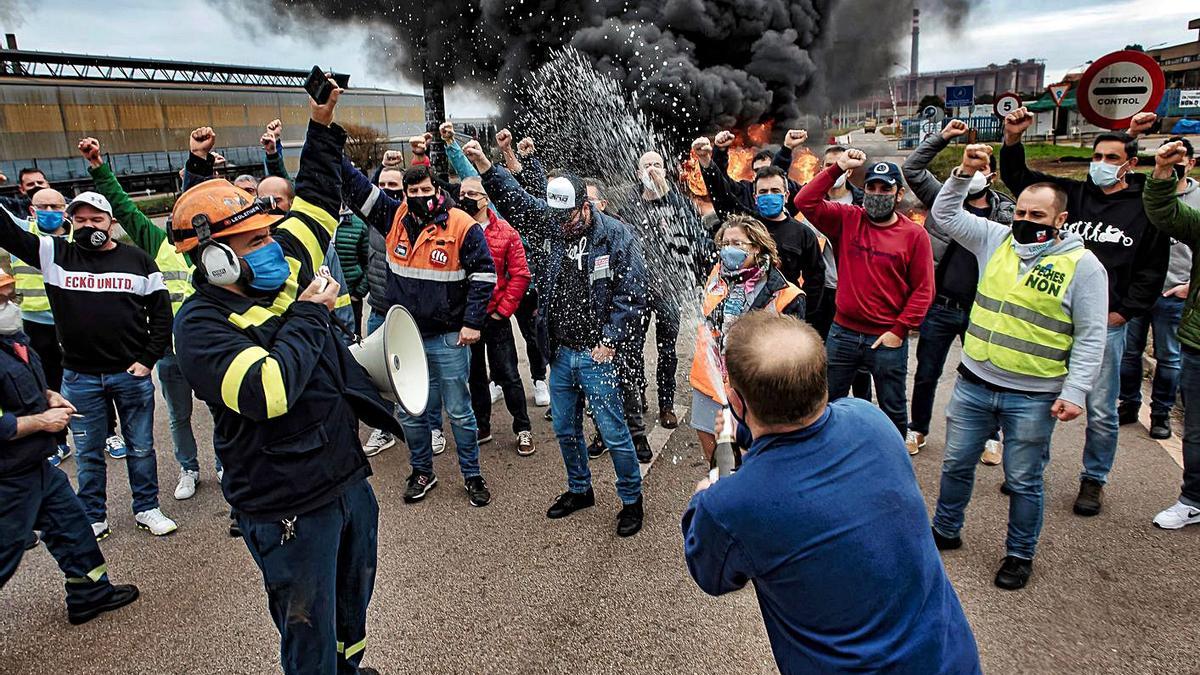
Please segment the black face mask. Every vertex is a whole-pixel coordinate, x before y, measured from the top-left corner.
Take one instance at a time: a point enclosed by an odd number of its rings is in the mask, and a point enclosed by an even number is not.
[[[438,199],[437,195],[432,196],[420,197],[408,197],[407,201],[409,213],[418,221],[423,224],[429,221],[437,209]]]
[[[1047,225],[1026,220],[1014,220],[1012,223],[1012,233],[1014,241],[1020,244],[1035,244],[1045,242],[1053,239],[1057,232],[1057,228]]]
[[[399,201],[403,201],[405,197],[404,192],[401,190],[395,189],[381,188],[381,191],[393,199]]]
[[[473,199],[461,196],[459,197],[458,204],[461,209],[473,216],[479,213],[482,207],[481,200],[479,199]]]
[[[105,246],[109,240],[109,233],[90,226],[85,226],[74,229],[74,242],[83,249],[94,251],[99,250]]]

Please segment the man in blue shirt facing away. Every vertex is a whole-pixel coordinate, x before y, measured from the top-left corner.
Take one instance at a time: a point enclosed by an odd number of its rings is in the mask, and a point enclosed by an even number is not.
[[[818,333],[802,320],[765,313],[749,313],[734,325],[727,337],[728,386],[732,411],[742,422],[738,437],[749,446],[740,471],[714,484],[702,481],[682,519],[686,559],[693,578],[704,591],[714,596],[743,588],[748,580],[754,583],[777,665],[782,673],[865,671],[922,674],[972,674],[981,672],[974,637],[934,545],[924,503],[901,436],[882,412],[866,402],[848,398],[828,403],[825,353]]]

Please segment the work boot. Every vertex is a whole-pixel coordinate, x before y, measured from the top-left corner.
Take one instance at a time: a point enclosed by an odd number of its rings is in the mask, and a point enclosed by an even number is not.
[[[1025,587],[1032,573],[1032,561],[1012,556],[1005,556],[994,582],[997,587],[1007,590],[1018,590]]]
[[[639,532],[642,527],[644,515],[642,498],[639,494],[637,501],[631,504],[625,504],[619,513],[616,533],[621,537],[629,537]]]
[[[567,491],[558,497],[547,512],[547,517],[553,519],[563,518],[579,510],[594,506],[595,500],[593,491],[590,487],[585,493],[578,493]]]
[[[105,612],[114,610],[134,602],[139,596],[139,591],[137,587],[131,584],[125,585],[114,585],[112,593],[104,600],[97,603],[75,608],[69,608],[68,619],[73,626],[85,623]]]
[[[1127,402],[1121,401],[1118,406],[1119,425],[1125,425],[1137,423],[1140,404],[1132,402]]]
[[[633,437],[633,442],[636,456],[639,463],[645,464],[650,462],[653,458],[653,452],[645,435],[640,435]]]
[[[954,550],[962,547],[962,540],[960,536],[956,536],[952,538],[941,535],[935,528],[931,528],[932,533],[935,543],[937,549],[942,551],[947,550]]]
[[[1081,482],[1079,492],[1073,506],[1074,513],[1081,516],[1088,517],[1097,515],[1101,512],[1103,495],[1103,484],[1093,479],[1083,478]]]
[[[659,418],[659,422],[662,427],[668,429],[674,429],[678,427],[679,420],[674,410],[669,408],[664,410],[660,411]]]
[[[1162,415],[1152,414],[1149,434],[1152,439],[1163,440],[1168,439],[1172,436],[1172,432],[1168,415]]]

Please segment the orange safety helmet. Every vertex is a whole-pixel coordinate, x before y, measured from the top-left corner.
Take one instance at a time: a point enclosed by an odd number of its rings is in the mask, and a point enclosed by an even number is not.
[[[193,250],[204,240],[229,237],[233,235],[268,228],[281,219],[279,215],[272,214],[248,192],[225,180],[213,179],[199,184],[184,192],[177,200],[172,211],[168,234],[169,239],[179,253],[185,253]]]
[[[11,286],[15,286],[15,277],[5,272],[0,271],[0,290],[2,290],[6,287]]]

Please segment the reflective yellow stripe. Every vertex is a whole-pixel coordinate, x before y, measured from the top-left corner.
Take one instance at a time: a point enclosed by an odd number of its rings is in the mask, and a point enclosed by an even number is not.
[[[266,358],[261,366],[262,383],[266,404],[267,418],[274,418],[285,414],[288,410],[286,390],[278,362],[272,358]]]
[[[323,209],[313,204],[306,201],[302,197],[297,197],[292,201],[291,210],[301,212],[318,222],[326,231],[330,237],[334,236],[339,220]]]
[[[260,326],[275,315],[269,309],[256,305],[247,310],[245,313],[239,314],[233,313],[229,315],[228,320],[240,329],[244,329],[255,326]]]
[[[245,349],[235,357],[227,369],[222,380],[221,389],[222,398],[227,407],[235,412],[240,413],[238,398],[243,381],[248,371],[253,364],[267,357],[269,352],[258,346],[253,346]]]
[[[344,658],[348,660],[365,649],[367,640],[365,637],[357,643],[342,648],[343,643],[339,642],[338,644],[340,652],[344,653]]]
[[[291,257],[284,257],[290,268],[290,274],[282,289],[278,294],[269,310],[273,314],[280,316],[295,302],[299,294],[298,287],[298,278],[301,265],[300,261]]]
[[[344,294],[338,296],[335,301],[335,309],[345,307],[351,305],[351,299],[348,294]]]
[[[285,221],[279,228],[295,237],[303,245],[307,252],[312,266],[315,271],[324,261],[324,252],[320,246],[314,234],[303,221],[293,218]]]
[[[107,564],[105,563],[88,572],[85,577],[68,577],[66,580],[67,583],[94,583],[99,581],[107,572]]]

